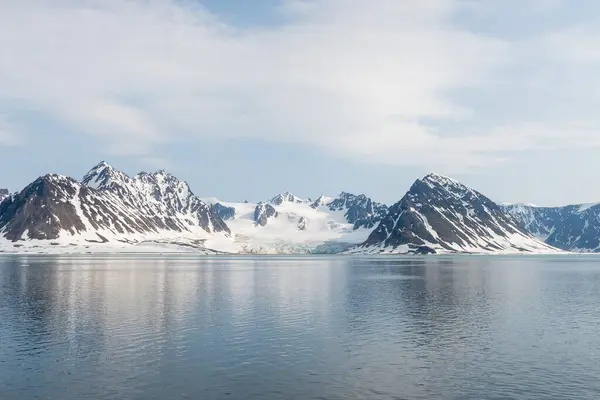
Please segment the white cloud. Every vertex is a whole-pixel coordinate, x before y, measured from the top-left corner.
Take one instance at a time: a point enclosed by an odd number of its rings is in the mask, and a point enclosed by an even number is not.
[[[305,144],[341,156],[393,164],[423,164],[457,169],[502,161],[506,153],[544,147],[569,138],[561,132],[541,126],[532,130],[526,121],[516,121],[510,129],[479,121],[476,104],[459,103],[450,96],[463,88],[475,88],[494,79],[498,70],[514,62],[512,44],[475,34],[451,22],[461,2],[448,0],[377,0],[289,0],[281,3],[286,22],[280,26],[246,29],[227,26],[203,8],[174,0],[22,0],[0,4],[0,100],[23,102],[82,133],[105,137],[113,153],[139,156],[148,160],[160,159],[159,144],[196,137],[248,137],[270,141]],[[457,124],[464,131],[449,136],[444,124]],[[467,129],[472,122],[484,127],[483,132]]]

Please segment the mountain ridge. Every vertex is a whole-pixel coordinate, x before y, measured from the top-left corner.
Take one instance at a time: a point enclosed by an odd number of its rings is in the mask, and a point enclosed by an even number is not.
[[[188,184],[166,171],[141,172],[131,177],[102,160],[86,173],[81,181],[58,175],[46,175],[37,179],[20,192],[9,196],[0,203],[0,232],[3,250],[11,251],[20,248],[47,250],[49,241],[57,248],[73,248],[77,251],[95,250],[89,243],[99,243],[109,250],[117,243],[134,247],[149,243],[155,246],[176,246],[207,253],[331,253],[350,252],[427,253],[479,252],[483,253],[530,252],[551,252],[555,250],[523,230],[515,219],[500,206],[478,192],[449,177],[434,173],[416,180],[401,200],[389,207],[365,195],[342,192],[333,197],[321,195],[315,200],[300,198],[288,190],[259,203],[244,202],[232,203],[213,198],[201,199],[195,195]]]
[[[579,252],[600,252],[600,204],[591,203],[589,204],[580,204],[555,207],[543,207],[518,204],[507,205],[503,206],[504,210],[515,218],[524,230],[551,245],[566,251]]]

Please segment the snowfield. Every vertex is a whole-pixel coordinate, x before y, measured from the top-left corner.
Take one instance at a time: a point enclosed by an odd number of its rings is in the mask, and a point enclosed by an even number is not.
[[[210,199],[212,204],[218,204],[235,209],[235,219],[225,220],[232,233],[233,243],[231,248],[218,247],[219,249],[235,253],[286,254],[305,254],[317,251],[327,253],[326,249],[340,247],[344,248],[364,242],[372,230],[364,228],[353,229],[354,225],[348,222],[343,211],[332,211],[324,204],[314,208],[314,203],[305,200],[295,201],[285,201],[278,205],[272,204],[277,211],[277,216],[268,219],[266,226],[257,225],[254,219],[257,203],[237,203],[223,202],[216,199]],[[304,229],[299,229],[299,222],[305,219]]]

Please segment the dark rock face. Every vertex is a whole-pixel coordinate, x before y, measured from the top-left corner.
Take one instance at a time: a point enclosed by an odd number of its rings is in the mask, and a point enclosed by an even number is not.
[[[57,175],[49,175],[39,178],[19,193],[9,197],[0,204],[0,227],[7,239],[15,241],[23,239],[53,240],[59,238],[62,233],[75,234],[85,232],[106,242],[104,235],[115,235],[129,241],[129,235],[157,233],[161,231],[193,232],[197,227],[209,232],[222,232],[229,233],[229,228],[215,210],[194,195],[187,184],[162,171],[152,174],[140,174],[133,179],[104,163],[100,163],[85,176],[83,185],[72,179]]]
[[[21,192],[7,199],[0,204],[0,226],[5,232],[4,236],[11,241],[27,239],[49,240],[58,238],[62,229],[75,235],[76,232],[85,231],[85,227],[77,214],[74,206],[69,202],[60,200],[67,200],[79,195],[78,186],[74,180],[56,175],[48,175],[39,178],[28,186]]]
[[[411,252],[414,254],[418,254],[423,255],[436,254],[436,251],[430,247],[426,246],[418,246]]]
[[[312,203],[311,207],[315,209],[323,206],[328,208],[331,211],[345,211],[346,220],[350,223],[354,225],[354,229],[365,228],[371,229],[377,225],[387,214],[388,207],[383,204],[375,202],[363,194],[357,195],[343,192],[335,199],[331,200],[322,196]]]
[[[276,210],[272,205],[265,203],[260,202],[256,207],[254,214],[254,218],[255,224],[262,226],[266,226],[269,218],[275,217],[279,216]]]
[[[533,246],[543,245],[519,229],[518,224],[495,203],[481,194],[451,179],[435,174],[431,174],[413,184],[408,193],[397,203],[390,207],[388,213],[362,246],[367,247],[397,248],[404,245],[411,252],[424,253],[435,252],[434,246],[450,252],[465,252],[478,249],[489,251],[518,248],[518,243],[522,241],[529,243]],[[519,240],[512,244],[513,236]]]
[[[211,206],[212,210],[222,219],[226,221],[227,220],[231,220],[235,218],[235,208],[231,207],[224,206],[219,203],[217,203]]]
[[[374,227],[386,216],[388,208],[383,204],[375,202],[363,194],[358,195],[342,192],[339,197],[328,204],[330,211],[341,211],[346,210],[346,218],[349,223],[354,224],[354,230],[362,227],[370,229]]]
[[[523,229],[552,246],[568,251],[591,252],[600,252],[600,204],[592,205],[572,205],[561,207],[539,207],[515,204],[502,207],[515,218]]]
[[[307,219],[305,217],[301,217],[298,222],[297,225],[298,229],[302,231],[307,229],[308,223]]]

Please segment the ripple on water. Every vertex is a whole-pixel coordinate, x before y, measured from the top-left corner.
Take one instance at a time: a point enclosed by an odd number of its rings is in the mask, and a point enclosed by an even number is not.
[[[559,398],[600,399],[600,349],[598,309],[600,302],[600,258],[511,258],[465,257],[404,259],[389,257],[380,259],[324,258],[253,258],[235,259],[143,258],[28,258],[26,264],[17,258],[0,258],[0,399],[5,400],[32,398],[57,399],[110,399],[221,398],[244,399],[463,399],[502,398],[521,399]]]

